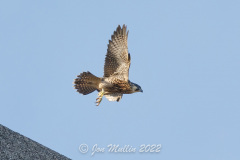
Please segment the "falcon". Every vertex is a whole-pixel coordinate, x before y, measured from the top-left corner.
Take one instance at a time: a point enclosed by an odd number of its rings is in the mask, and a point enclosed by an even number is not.
[[[90,94],[96,90],[99,92],[96,101],[97,107],[101,102],[104,95],[109,101],[115,101],[119,102],[123,95],[124,94],[131,94],[137,92],[144,92],[139,85],[134,83],[129,80],[129,69],[131,61],[130,53],[128,53],[128,46],[127,41],[128,37],[128,33],[126,25],[121,26],[119,25],[109,41],[107,52],[105,59],[104,69],[104,73],[103,77],[98,77],[89,72],[84,72],[77,76],[77,77],[74,81],[74,86],[77,91],[78,92],[84,95]]]

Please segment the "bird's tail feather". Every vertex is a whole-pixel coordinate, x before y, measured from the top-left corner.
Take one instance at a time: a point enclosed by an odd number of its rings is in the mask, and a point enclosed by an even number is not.
[[[83,94],[84,95],[91,93],[96,90],[99,90],[99,86],[98,88],[100,81],[101,83],[101,78],[94,76],[92,73],[88,72],[84,72],[77,76],[78,78],[75,79],[74,82],[75,86],[74,84],[75,90],[76,88],[78,92]]]

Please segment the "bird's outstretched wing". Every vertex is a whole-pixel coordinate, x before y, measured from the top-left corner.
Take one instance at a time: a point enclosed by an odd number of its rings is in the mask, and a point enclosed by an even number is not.
[[[104,71],[104,77],[109,77],[116,78],[121,80],[128,81],[129,76],[130,58],[131,60],[130,55],[128,52],[128,46],[127,42],[128,34],[127,28],[124,24],[122,28],[121,27],[120,25],[119,25],[109,41],[107,52],[105,60]]]

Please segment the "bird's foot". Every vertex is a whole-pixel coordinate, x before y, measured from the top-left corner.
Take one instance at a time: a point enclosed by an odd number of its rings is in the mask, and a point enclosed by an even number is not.
[[[100,106],[99,105],[101,102],[105,92],[104,93],[104,89],[102,89],[102,91],[98,93],[98,98],[96,100],[96,106]]]

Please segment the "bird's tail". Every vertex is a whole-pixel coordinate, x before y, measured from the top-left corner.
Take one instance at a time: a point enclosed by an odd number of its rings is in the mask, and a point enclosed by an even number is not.
[[[74,84],[75,90],[76,88],[78,92],[84,94],[82,95],[86,95],[90,93],[91,93],[96,90],[99,90],[99,83],[101,82],[101,78],[94,76],[92,73],[88,72],[84,72],[77,76],[78,78],[75,79],[74,82],[75,86]]]

